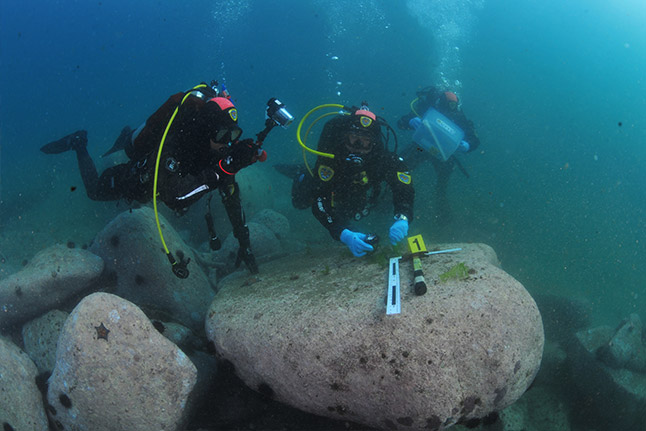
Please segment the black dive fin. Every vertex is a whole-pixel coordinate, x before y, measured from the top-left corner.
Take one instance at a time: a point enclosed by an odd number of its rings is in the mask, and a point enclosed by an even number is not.
[[[41,147],[41,151],[46,154],[57,154],[65,152],[87,144],[87,131],[83,130],[79,130],[56,141],[51,142]]]
[[[125,126],[120,133],[119,137],[116,140],[112,147],[105,153],[100,157],[105,157],[109,155],[118,151],[124,150],[127,146],[133,145],[131,139],[133,131],[129,126]]]

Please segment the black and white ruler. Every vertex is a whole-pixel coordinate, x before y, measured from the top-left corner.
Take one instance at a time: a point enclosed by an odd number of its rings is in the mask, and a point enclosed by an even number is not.
[[[389,265],[388,290],[386,313],[388,315],[401,313],[400,283],[399,260],[402,257],[390,258]]]

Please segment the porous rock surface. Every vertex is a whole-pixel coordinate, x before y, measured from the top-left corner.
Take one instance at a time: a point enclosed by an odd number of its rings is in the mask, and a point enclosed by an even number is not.
[[[250,221],[266,226],[278,239],[283,239],[289,235],[291,229],[289,220],[283,215],[271,209],[266,208],[256,213]]]
[[[263,264],[284,256],[288,253],[297,253],[305,248],[305,244],[298,239],[291,237],[289,220],[283,215],[276,211],[266,208],[255,214],[247,224],[249,230],[251,249],[258,264]],[[220,249],[213,253],[206,253],[198,256],[205,267],[211,267],[219,269],[228,274],[235,269],[239,244],[233,233],[229,233],[224,240]],[[245,264],[240,265],[246,270]]]
[[[184,424],[189,406],[189,396],[196,382],[197,374],[196,368],[181,350],[157,331],[142,311],[133,304],[117,296],[106,293],[95,293],[84,298],[71,313],[64,326],[58,343],[55,368],[49,380],[47,399],[49,404],[48,411],[52,421],[61,425],[65,430],[92,431],[121,431],[180,430]]]
[[[155,318],[168,317],[193,329],[201,330],[208,305],[214,297],[214,292],[206,275],[197,263],[193,251],[166,220],[160,214],[160,222],[166,245],[179,262],[179,254],[183,253],[185,259],[192,259],[188,265],[189,275],[186,279],[179,278],[173,273],[171,264],[163,251],[153,211],[146,206],[131,212],[124,212],[111,221],[97,236],[89,249],[103,258],[106,263],[106,270],[112,272],[116,277],[116,295],[133,302],[148,312],[152,311],[156,312]]]
[[[37,368],[27,355],[14,344],[0,337],[0,423],[4,430],[23,430],[48,431],[48,425],[41,394],[36,385],[35,380],[37,373]]]
[[[258,223],[248,221],[247,225],[249,229],[251,248],[257,262],[263,262],[271,259],[277,255],[284,254],[280,242],[274,233],[267,227]],[[239,246],[238,240],[230,233],[224,241],[221,249],[214,253],[214,260],[233,269],[235,263]]]
[[[22,338],[25,351],[34,362],[40,373],[46,372],[50,372],[54,368],[56,348],[58,339],[63,326],[69,314],[60,310],[52,310],[47,313],[26,323],[22,328]]]
[[[67,247],[59,244],[40,251],[22,270],[0,281],[0,330],[19,324],[41,315],[54,308],[62,306],[90,288],[102,273],[104,266],[103,260],[98,256],[86,250]]]
[[[238,375],[251,387],[293,407],[316,414],[361,423],[381,429],[438,430],[501,410],[515,402],[527,389],[539,369],[544,341],[542,321],[535,303],[523,286],[500,268],[494,251],[484,244],[444,244],[435,248],[463,247],[461,252],[423,257],[422,264],[429,290],[424,296],[414,296],[412,260],[400,260],[401,290],[401,315],[385,315],[387,265],[383,258],[353,258],[343,249],[330,250],[324,255],[292,257],[264,266],[257,278],[239,273],[224,279],[208,313],[206,324],[207,336],[214,343],[217,355],[232,362]],[[465,276],[441,281],[440,275],[461,263],[469,270]]]
[[[552,431],[571,431],[571,419],[568,411],[567,404],[560,394],[552,392],[544,387],[538,387],[534,386],[532,390],[528,391],[515,403],[500,413],[500,417],[497,423],[492,426],[479,428],[483,430],[500,431],[543,431],[547,430]]]
[[[625,332],[632,319],[630,318],[620,324],[619,329],[608,326],[601,326],[577,332],[571,343],[567,346],[568,358],[571,365],[572,379],[576,388],[585,399],[583,410],[578,413],[587,419],[591,426],[603,429],[646,431],[646,424],[644,412],[646,412],[646,374],[626,367],[632,364],[627,361],[623,363],[612,361],[608,364],[610,344],[615,341],[618,334]],[[590,397],[589,394],[603,394],[603,396]]]

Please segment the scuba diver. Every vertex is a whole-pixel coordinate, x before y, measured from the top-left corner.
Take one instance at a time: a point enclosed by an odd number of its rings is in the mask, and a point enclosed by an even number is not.
[[[130,161],[108,168],[99,175],[87,148],[87,131],[81,130],[42,146],[41,151],[47,154],[57,154],[72,150],[76,152],[80,172],[88,197],[93,200],[106,201],[123,199],[143,203],[153,200],[160,236],[174,273],[182,279],[188,276],[187,263],[179,252],[180,262],[176,261],[166,247],[157,215],[156,199],[161,200],[170,208],[181,214],[202,197],[212,191],[218,189],[239,246],[236,267],[243,261],[251,273],[257,273],[258,269],[250,244],[249,234],[240,200],[240,189],[235,179],[236,172],[259,160],[264,161],[267,155],[261,148],[262,141],[256,142],[252,139],[239,139],[243,131],[238,125],[237,111],[224,86],[219,91],[217,82],[213,81],[210,86],[203,83],[188,91],[174,94],[136,130],[125,127],[113,146],[103,157],[123,149]]]
[[[458,96],[450,91],[442,91],[436,87],[430,86],[417,92],[417,98],[411,102],[411,112],[398,120],[398,127],[403,130],[414,130],[413,143],[401,153],[406,160],[410,167],[414,169],[423,161],[430,160],[437,175],[435,198],[436,213],[440,224],[447,224],[451,219],[451,208],[447,195],[448,181],[456,165],[468,179],[469,175],[456,157],[457,153],[467,153],[475,151],[480,143],[473,124],[460,109]]]
[[[292,188],[292,203],[298,210],[310,207],[315,217],[329,232],[333,239],[342,241],[355,256],[359,257],[374,250],[376,236],[356,231],[350,224],[352,220],[357,221],[368,214],[371,206],[375,204],[380,194],[382,182],[386,182],[392,189],[395,219],[389,230],[389,238],[393,246],[407,236],[409,224],[413,216],[414,190],[411,177],[402,159],[387,149],[383,139],[382,126],[390,128],[384,120],[376,116],[363,101],[361,108],[346,108],[341,105],[320,105],[325,106],[342,107],[345,112],[326,122],[320,136],[316,152],[306,147],[297,135],[303,148],[318,155],[314,170],[308,173],[303,169],[296,170],[292,165],[274,165],[276,169],[289,176],[296,174]]]

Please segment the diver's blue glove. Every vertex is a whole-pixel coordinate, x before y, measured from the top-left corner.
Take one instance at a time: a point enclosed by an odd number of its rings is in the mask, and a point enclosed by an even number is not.
[[[461,152],[465,152],[465,153],[469,151],[470,147],[469,143],[466,141],[462,140],[458,146],[456,150],[456,151]]]
[[[396,245],[398,243],[407,236],[408,232],[409,225],[407,220],[397,220],[390,228],[389,233],[389,237],[392,245]]]
[[[418,117],[415,117],[410,120],[409,121],[409,125],[413,130],[417,130],[422,124],[422,120]]]
[[[350,249],[354,256],[359,257],[364,256],[366,252],[370,252],[374,250],[373,246],[365,242],[367,235],[362,233],[354,232],[344,228],[340,236],[340,240]]]

